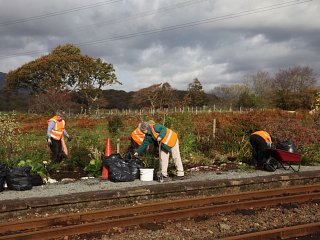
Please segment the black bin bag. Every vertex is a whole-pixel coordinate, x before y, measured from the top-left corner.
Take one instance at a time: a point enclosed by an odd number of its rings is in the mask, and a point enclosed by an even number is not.
[[[4,190],[4,187],[6,175],[6,171],[7,171],[5,166],[1,164],[0,165],[0,192]]]
[[[131,173],[130,169],[129,164],[124,161],[120,154],[112,154],[108,157],[104,156],[103,159],[103,163],[108,169],[108,177],[110,181],[117,182],[127,182],[134,181],[134,177]]]
[[[292,139],[286,139],[288,140],[278,142],[276,145],[276,148],[279,149],[287,151],[293,153],[298,153],[297,149],[295,145],[291,140]]]
[[[139,179],[140,177],[140,168],[143,168],[144,166],[143,162],[130,151],[126,153],[124,157],[125,162],[127,162],[132,175],[133,175],[135,179]]]
[[[25,167],[9,168],[8,167],[6,178],[7,185],[10,190],[23,191],[32,189],[32,184],[30,172],[31,171],[31,167],[27,166],[23,166]]]

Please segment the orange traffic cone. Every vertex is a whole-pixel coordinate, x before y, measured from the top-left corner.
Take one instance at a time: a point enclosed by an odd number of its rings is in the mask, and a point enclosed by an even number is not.
[[[108,179],[108,171],[107,167],[103,166],[102,170],[102,174],[101,178],[104,179]]]
[[[110,156],[112,153],[112,147],[110,143],[110,139],[108,138],[107,137],[105,152],[105,156]]]
[[[106,143],[105,151],[104,155],[106,156],[110,156],[112,153],[112,147],[110,143],[110,139],[108,137]],[[100,176],[104,179],[108,179],[108,168],[105,166],[103,166],[102,172],[102,176]]]

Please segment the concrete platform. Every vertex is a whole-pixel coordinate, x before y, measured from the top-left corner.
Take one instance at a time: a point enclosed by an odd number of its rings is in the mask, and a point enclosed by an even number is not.
[[[10,191],[5,191],[0,193],[0,217],[11,216],[16,214],[40,209],[69,208],[76,206],[78,208],[96,208],[110,206],[125,203],[131,203],[139,201],[147,201],[153,199],[167,198],[168,196],[173,197],[207,195],[217,195],[240,192],[275,188],[298,185],[320,183],[320,167],[303,168],[301,172],[279,171],[272,173],[257,171],[251,173],[245,172],[228,172],[220,174],[212,172],[198,172],[188,173],[185,180],[175,181],[160,183],[155,181],[147,182],[136,180],[134,182],[116,183],[100,179],[91,179],[79,181],[72,183],[66,183],[48,184],[43,186],[35,187],[31,190],[22,192]],[[85,190],[85,186],[91,186],[91,190],[87,191],[70,192],[58,191],[65,188],[70,189],[82,188]],[[4,199],[5,195],[10,193],[18,197]],[[43,194],[49,191],[53,194]]]

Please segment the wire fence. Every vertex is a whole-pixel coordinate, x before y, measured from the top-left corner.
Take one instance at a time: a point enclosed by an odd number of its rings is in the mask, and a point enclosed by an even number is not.
[[[158,108],[160,109],[153,108],[131,109],[102,109],[92,110],[82,109],[80,113],[80,115],[85,115],[108,116],[116,115],[127,116],[137,116],[162,114],[177,113],[175,114],[181,113],[181,114],[185,113],[204,114],[214,112],[245,112],[253,110],[254,109],[233,108],[231,106],[227,109],[223,108],[217,108],[214,106],[210,107],[185,107],[163,108]]]

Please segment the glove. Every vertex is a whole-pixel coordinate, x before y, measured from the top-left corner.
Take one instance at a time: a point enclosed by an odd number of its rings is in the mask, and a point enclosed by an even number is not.
[[[160,137],[158,137],[157,140],[159,142],[163,139]]]
[[[52,143],[50,136],[48,139],[47,137],[47,144],[49,145],[53,144]]]
[[[134,154],[135,157],[138,157],[139,154],[136,152]]]

